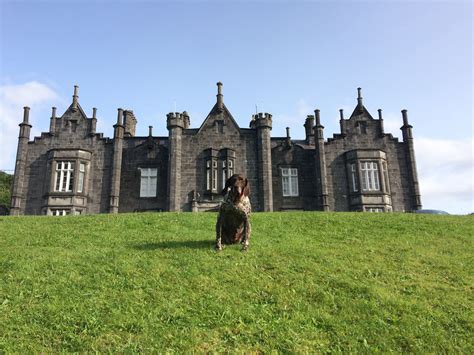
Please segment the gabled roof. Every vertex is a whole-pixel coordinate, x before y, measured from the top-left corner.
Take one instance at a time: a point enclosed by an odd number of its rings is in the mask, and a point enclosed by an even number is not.
[[[365,116],[368,118],[373,120],[374,119],[365,107],[364,105],[357,105],[349,118],[349,120],[353,118],[354,117],[361,116]]]
[[[71,104],[61,117],[62,118],[65,116],[69,116],[76,115],[78,112],[83,119],[88,119],[87,115],[86,114],[83,110],[79,103],[77,103],[77,109],[75,110],[74,111],[73,104]]]
[[[220,109],[219,111],[218,104],[216,103],[211,110],[201,125],[198,131],[198,133],[200,133],[207,122],[220,115],[221,114],[225,115],[224,116],[224,117],[228,117],[230,121],[239,132],[240,128],[230,112],[225,105],[226,104],[222,104],[223,108],[221,112]]]

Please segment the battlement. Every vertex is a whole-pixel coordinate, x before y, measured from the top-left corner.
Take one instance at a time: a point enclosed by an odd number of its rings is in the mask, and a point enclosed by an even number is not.
[[[252,116],[252,122],[254,122],[255,129],[256,128],[271,128],[272,126],[272,115],[268,113],[262,113],[262,112]]]
[[[187,112],[185,110],[183,113],[175,112],[171,112],[167,114],[167,128],[169,129],[179,127],[186,129],[189,128],[190,124],[190,118]]]

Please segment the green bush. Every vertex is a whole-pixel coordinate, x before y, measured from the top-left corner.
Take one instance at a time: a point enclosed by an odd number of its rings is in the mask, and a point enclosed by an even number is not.
[[[13,175],[8,174],[2,171],[0,171],[0,205],[4,205],[9,208],[10,207],[11,195],[11,189],[13,182]]]

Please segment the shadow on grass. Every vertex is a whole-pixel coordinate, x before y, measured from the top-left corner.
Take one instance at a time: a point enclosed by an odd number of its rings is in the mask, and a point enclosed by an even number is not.
[[[184,240],[182,241],[170,241],[154,243],[135,244],[132,246],[134,249],[148,251],[146,250],[169,249],[178,249],[183,248],[200,249],[204,249],[213,248],[216,242],[212,240]]]

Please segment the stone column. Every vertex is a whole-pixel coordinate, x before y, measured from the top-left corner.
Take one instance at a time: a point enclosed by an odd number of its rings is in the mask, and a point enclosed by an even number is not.
[[[22,206],[22,201],[24,198],[24,186],[26,178],[25,174],[28,148],[28,143],[32,126],[29,123],[29,107],[24,107],[23,123],[19,124],[20,127],[18,144],[16,160],[14,177],[12,189],[11,205],[10,214],[13,215],[19,215],[24,212],[24,206]]]
[[[418,210],[422,208],[421,199],[417,174],[416,162],[415,158],[414,145],[412,131],[412,126],[408,124],[407,110],[403,109],[402,111],[403,122],[403,126],[401,127],[403,139],[405,146],[408,172],[410,180],[411,188],[412,202],[412,206],[413,210]]]
[[[123,119],[123,111],[120,107],[118,110],[117,124],[114,127],[114,145],[112,171],[111,187],[110,198],[110,203],[109,207],[110,213],[118,213],[119,207],[120,185],[121,170],[122,160],[123,136],[124,132]]]
[[[181,171],[182,149],[182,132],[184,125],[184,119],[182,114],[178,113],[169,113],[167,116],[167,128],[169,131],[169,149],[168,172],[168,191],[167,195],[168,201],[168,211],[181,211]]]
[[[316,162],[317,174],[319,174],[320,185],[319,188],[319,200],[320,208],[324,211],[329,211],[328,195],[327,180],[327,174],[325,154],[324,139],[324,135],[323,131],[325,127],[321,125],[320,118],[320,111],[318,108],[315,112],[316,123],[315,127],[316,153]]]
[[[258,156],[257,163],[258,167],[259,193],[259,199],[260,209],[263,211],[273,211],[273,200],[272,177],[271,141],[272,115],[267,113],[260,113],[256,116],[257,144]]]

